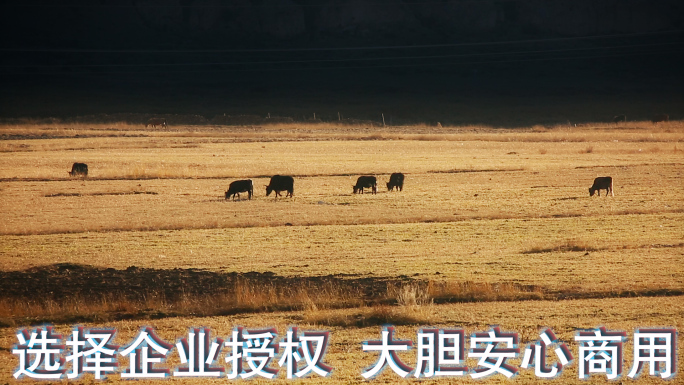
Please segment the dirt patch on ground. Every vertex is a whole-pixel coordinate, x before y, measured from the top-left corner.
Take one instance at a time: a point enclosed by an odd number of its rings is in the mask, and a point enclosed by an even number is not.
[[[304,277],[288,277],[269,272],[219,272],[195,269],[178,269],[164,270],[133,267],[123,270],[74,264],[56,264],[19,271],[0,271],[0,327],[46,323],[104,322],[125,319],[145,319],[192,315],[197,316],[214,316],[243,313],[300,310],[314,310],[325,309],[358,308],[362,311],[361,319],[325,320],[326,324],[340,323],[363,326],[371,322],[385,322],[390,317],[395,324],[419,322],[385,307],[396,305],[420,305],[438,303],[604,298],[683,295],[684,291],[655,288],[633,291],[600,292],[576,290],[558,292],[536,286],[512,283],[460,282],[430,282],[402,275],[395,277],[363,277],[347,275],[335,275]],[[376,310],[366,311],[370,307]]]
[[[158,195],[158,192],[148,191],[128,191],[126,192],[99,192],[82,194],[80,193],[61,193],[47,194],[43,197],[60,197],[83,196],[98,196],[121,195]]]
[[[465,173],[488,172],[507,172],[522,171],[526,170],[523,168],[504,168],[500,169],[462,169],[440,170],[435,170],[427,171],[427,173]]]
[[[283,277],[271,272],[224,273],[195,269],[177,269],[167,270],[132,267],[122,270],[75,264],[57,264],[37,267],[22,271],[10,271],[0,272],[0,291],[5,298],[18,299],[37,299],[59,301],[72,296],[92,300],[113,296],[134,301],[143,300],[151,294],[160,295],[166,300],[175,301],[192,296],[214,296],[218,294],[231,294],[239,287],[271,287],[283,290],[304,288],[313,292],[334,287],[341,291],[347,291],[362,295],[363,299],[384,298],[389,288],[399,285],[411,279],[407,278],[364,278],[336,275],[309,277]]]

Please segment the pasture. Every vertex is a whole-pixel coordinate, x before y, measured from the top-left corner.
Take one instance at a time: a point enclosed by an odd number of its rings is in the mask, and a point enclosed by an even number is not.
[[[469,334],[494,324],[521,333],[522,344],[538,337],[539,327],[552,327],[561,340],[571,341],[576,328],[605,326],[630,332],[638,326],[674,326],[680,330],[679,347],[683,345],[684,296],[684,124],[674,121],[655,126],[650,123],[501,130],[471,127],[423,127],[380,128],[320,126],[230,127],[168,127],[145,130],[140,127],[4,127],[8,139],[0,141],[0,268],[5,274],[56,264],[75,264],[114,269],[200,269],[217,273],[271,273],[288,278],[334,276],[355,279],[403,279],[421,300],[407,300],[399,294],[381,305],[361,301],[355,305],[295,304],[292,311],[222,316],[173,308],[180,318],[119,320],[100,314],[126,307],[93,309],[99,317],[71,307],[84,320],[119,328],[124,342],[142,325],[152,325],[170,342],[195,325],[207,325],[224,337],[235,324],[258,327],[275,326],[282,335],[289,325],[332,331],[333,342],[326,357],[335,370],[333,380],[361,383],[360,370],[374,363],[375,356],[360,352],[360,341],[379,338],[380,325],[346,323],[345,319],[364,317],[373,312],[389,312],[388,321],[412,319],[397,330],[401,339],[414,338],[419,326],[464,327]],[[0,336],[0,381],[9,382],[16,357],[10,354],[15,328],[37,320],[65,320],[43,303],[21,307],[11,298],[0,299],[0,317],[5,325]],[[265,197],[265,186],[273,174],[294,175],[294,198]],[[231,181],[252,178],[255,196],[234,201],[223,199]],[[615,197],[590,197],[588,189],[599,176],[613,176]],[[352,194],[352,187],[360,174],[378,177],[378,194]],[[484,285],[476,304],[454,292],[453,287],[466,284]],[[388,192],[384,185],[393,171],[406,174],[403,192]],[[88,163],[88,178],[70,178],[67,173],[74,162]],[[497,293],[503,287],[521,288],[534,295],[520,298]],[[556,382],[577,383],[576,363]],[[376,382],[398,380],[388,369]],[[631,351],[626,349],[625,372],[631,368]],[[527,370],[518,383],[535,381]],[[656,382],[643,375],[639,383]],[[68,321],[58,327],[68,334]]]

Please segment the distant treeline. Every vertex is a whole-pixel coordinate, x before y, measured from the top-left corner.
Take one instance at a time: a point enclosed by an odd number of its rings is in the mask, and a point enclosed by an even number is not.
[[[117,113],[113,114],[98,114],[79,116],[68,118],[47,117],[43,118],[10,118],[0,119],[0,124],[67,124],[71,123],[94,124],[123,123],[145,125],[152,118],[165,118],[169,126],[178,125],[261,125],[291,123],[320,123],[324,121],[319,118],[300,116],[299,118],[295,117],[246,115],[217,115],[211,118],[195,114],[155,114],[133,113]],[[350,124],[382,125],[382,122],[346,118],[334,120],[341,124]]]

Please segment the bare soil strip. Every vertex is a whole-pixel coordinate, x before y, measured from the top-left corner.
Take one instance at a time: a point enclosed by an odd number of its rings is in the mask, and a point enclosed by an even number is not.
[[[610,250],[606,247],[594,247],[585,245],[569,243],[565,243],[554,247],[546,248],[533,248],[528,250],[522,251],[522,254],[536,254],[558,252],[593,252],[605,250]],[[648,248],[652,249],[663,248],[680,248],[684,247],[684,243],[679,243],[675,244],[650,244],[628,247],[624,247],[621,249],[632,248],[640,248],[644,249]]]
[[[158,192],[148,191],[130,191],[126,192],[106,192],[86,193],[80,194],[82,193],[63,193],[47,194],[43,197],[60,197],[83,196],[96,196],[119,195],[137,195],[141,194],[158,195]]]
[[[176,269],[168,270],[132,267],[122,270],[74,264],[56,264],[19,271],[0,272],[0,326],[11,326],[16,323],[73,322],[161,318],[197,314],[207,316],[245,313],[326,308],[330,309],[385,305],[536,300],[557,300],[638,297],[684,296],[684,290],[660,288],[608,291],[552,290],[538,286],[505,282],[490,284],[471,282],[436,282],[411,278],[404,275],[396,277],[360,277],[342,274],[310,277],[288,277],[269,272],[227,273],[193,269]]]
[[[604,168],[627,167],[651,166],[657,165],[660,166],[680,166],[684,165],[684,163],[679,163],[671,162],[669,163],[645,163],[625,165],[603,165],[581,166],[576,166],[575,169],[587,169]]]
[[[523,171],[527,171],[523,168],[505,168],[501,169],[462,169],[440,170],[434,170],[426,172],[428,173],[467,173],[484,172],[482,173],[489,172],[504,172]]]
[[[311,290],[322,290],[325,285],[333,285],[348,291],[357,293],[365,299],[380,298],[386,293],[389,285],[395,285],[410,281],[408,277],[387,278],[389,277],[364,278],[336,275],[313,277],[291,277],[279,276],[272,272],[223,273],[197,269],[162,269],[140,268],[133,266],[123,270],[85,265],[63,263],[37,267],[21,271],[0,271],[0,290],[5,298],[27,299],[38,298],[55,301],[59,301],[65,298],[76,296],[94,300],[112,295],[130,300],[142,300],[151,294],[158,295],[169,301],[177,301],[186,296],[199,296],[234,293],[239,281],[251,283],[255,285],[281,288],[304,287]]]
[[[18,134],[0,134],[0,141],[5,140],[29,140],[52,139],[64,139],[97,138],[107,138],[130,137],[149,137],[152,135],[138,134],[105,134],[89,135],[85,134],[63,135],[58,135],[43,133],[41,134],[30,134],[26,135]],[[22,150],[25,152],[31,152],[34,150]],[[1,152],[11,152],[9,151],[0,151]]]

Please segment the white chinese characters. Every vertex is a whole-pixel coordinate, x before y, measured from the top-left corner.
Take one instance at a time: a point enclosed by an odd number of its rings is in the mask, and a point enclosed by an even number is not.
[[[97,380],[105,379],[107,374],[117,372],[119,368],[118,357],[127,358],[128,364],[120,374],[123,379],[152,379],[169,377],[211,377],[216,378],[225,376],[229,379],[260,377],[272,379],[278,375],[279,369],[273,366],[275,362],[287,368],[287,378],[315,375],[326,377],[332,372],[332,368],[323,362],[329,340],[329,332],[304,332],[299,337],[297,328],[290,329],[282,343],[284,350],[280,356],[280,344],[275,342],[278,338],[276,329],[248,330],[238,327],[226,342],[222,338],[211,339],[211,330],[207,328],[191,328],[186,337],[181,338],[175,345],[181,364],[173,370],[163,365],[175,346],[161,339],[151,327],[143,328],[130,344],[122,348],[113,344],[116,330],[74,328],[71,336],[64,345],[61,335],[55,333],[52,326],[30,330],[24,329],[19,331],[12,353],[18,356],[19,362],[13,376],[18,379],[24,377],[36,379],[76,379],[89,372]],[[230,368],[227,375],[225,366],[219,364],[219,357],[224,346],[227,350],[224,361]]]
[[[530,366],[534,366],[536,376],[542,378],[556,378],[561,372],[562,368],[570,363],[573,359],[572,355],[565,343],[560,343],[557,339],[555,335],[550,329],[546,329],[540,335],[540,340],[532,342],[526,349],[521,367],[526,369]],[[555,344],[559,346],[554,351],[560,361],[548,368],[546,362],[547,349]]]
[[[579,332],[575,339],[580,342],[578,362],[579,368],[579,378],[586,379],[590,375],[596,373],[604,373],[608,379],[615,379],[621,375],[623,362],[622,347],[626,334],[623,332],[607,332],[605,328],[600,328],[592,331]]]
[[[275,328],[250,330],[237,326],[226,339],[213,336],[210,328],[191,328],[175,345],[164,340],[150,327],[142,328],[128,344],[122,347],[115,345],[116,330],[75,327],[65,342],[52,326],[18,330],[12,352],[19,360],[13,375],[16,379],[72,380],[87,375],[96,380],[106,380],[108,375],[119,373],[122,379],[157,379],[177,377],[244,379],[275,379],[279,376],[292,380],[310,376],[329,377],[333,370],[324,360],[330,340],[330,332],[302,331],[292,326],[280,337]],[[433,379],[463,377],[479,379],[497,375],[512,379],[523,369],[533,370],[536,377],[552,380],[560,377],[564,369],[576,362],[579,379],[588,379],[593,376],[613,380],[621,378],[623,369],[623,346],[627,339],[625,331],[609,331],[604,327],[576,332],[574,338],[578,354],[575,360],[567,343],[558,339],[550,328],[541,329],[538,340],[528,341],[521,358],[518,332],[505,332],[495,325],[486,331],[472,333],[466,345],[466,332],[462,329],[423,328],[416,332],[416,341],[396,338],[394,326],[385,326],[381,331],[381,339],[362,342],[361,351],[377,356],[377,360],[359,374],[369,381],[379,376],[388,368],[396,376]],[[635,380],[639,375],[672,379],[677,375],[677,331],[673,328],[641,328],[634,331],[632,365],[627,377]],[[170,369],[166,360],[175,352],[181,362]],[[514,367],[515,359],[521,359],[520,368]],[[411,367],[404,360],[416,366]]]
[[[674,376],[676,369],[676,331],[673,329],[639,329],[634,334],[634,364],[631,371],[629,372],[628,377],[633,378],[637,377],[640,373],[645,363],[650,364],[649,375],[654,377],[657,373],[664,379],[669,379]]]

